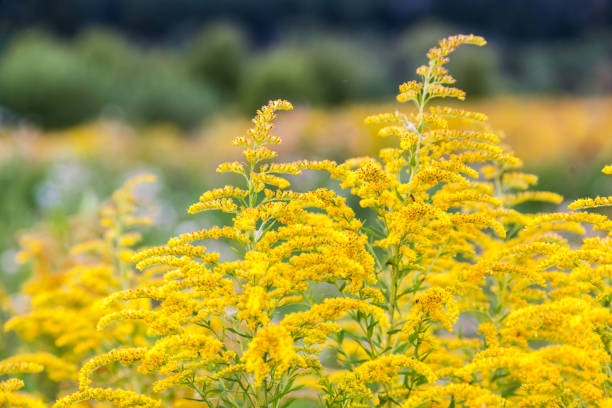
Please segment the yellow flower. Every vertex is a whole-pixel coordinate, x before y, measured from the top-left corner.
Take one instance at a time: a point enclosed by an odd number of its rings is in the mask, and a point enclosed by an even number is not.
[[[242,358],[245,364],[246,371],[252,373],[255,378],[255,384],[258,385],[266,378],[280,378],[295,362],[299,358],[294,348],[293,340],[288,331],[281,326],[277,325],[271,325],[266,327],[259,329],[253,339],[250,343]]]

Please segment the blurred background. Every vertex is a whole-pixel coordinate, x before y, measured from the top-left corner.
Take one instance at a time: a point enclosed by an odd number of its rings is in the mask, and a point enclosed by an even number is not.
[[[610,194],[612,187],[599,170],[612,160],[612,2],[605,0],[521,0],[501,2],[478,0],[184,0],[0,0],[0,263],[0,277],[11,292],[28,273],[14,263],[18,232],[44,219],[64,229],[70,215],[89,212],[130,174],[151,170],[161,178],[156,191],[158,224],[149,241],[161,242],[171,234],[201,227],[200,218],[184,216],[185,210],[208,186],[221,183],[213,172],[218,162],[237,157],[229,141],[246,130],[254,110],[272,98],[290,99],[298,109],[279,118],[278,134],[283,137],[282,158],[342,158],[373,153],[380,143],[362,123],[363,117],[393,105],[398,83],[414,78],[414,69],[425,61],[425,52],[442,37],[462,32],[484,35],[490,43],[484,48],[466,47],[457,52],[449,68],[469,95],[463,108],[487,112],[494,126],[505,131],[507,141],[525,161],[527,169],[540,175],[540,188],[562,193],[568,201],[585,195]]]

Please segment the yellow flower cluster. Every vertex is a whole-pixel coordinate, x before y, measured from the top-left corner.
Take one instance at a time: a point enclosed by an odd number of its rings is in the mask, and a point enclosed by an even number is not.
[[[520,171],[521,161],[500,143],[501,137],[486,124],[486,115],[445,107],[426,107],[431,100],[447,97],[464,98],[464,92],[445,85],[455,82],[444,67],[450,54],[461,44],[484,45],[484,39],[472,35],[447,38],[429,52],[429,63],[416,70],[422,80],[402,83],[397,101],[414,103],[417,112],[379,114],[365,119],[368,124],[378,126],[380,137],[397,136],[400,146],[380,151],[380,160],[361,157],[330,168],[329,173],[361,200],[360,205],[373,211],[372,223],[365,223],[378,280],[371,288],[381,291],[384,301],[377,304],[387,314],[390,326],[375,324],[366,316],[352,316],[356,323],[343,325],[331,343],[344,370],[322,377],[325,407],[395,406],[410,407],[498,407],[603,407],[612,392],[611,365],[612,316],[610,312],[612,259],[612,224],[605,215],[585,212],[527,214],[511,208],[528,200],[561,204],[562,197],[551,192],[526,191],[538,178]],[[610,197],[574,201],[568,209],[572,210],[610,205]],[[394,364],[408,358],[434,372],[437,382],[413,364],[393,371]],[[578,242],[574,234],[585,234],[584,223],[602,233]]]
[[[30,261],[33,265],[33,276],[22,290],[32,298],[29,313],[10,319],[5,325],[5,330],[16,330],[28,343],[43,339],[49,343],[49,349],[57,347],[68,361],[76,362],[93,353],[102,351],[103,343],[112,339],[139,340],[134,336],[133,325],[124,326],[111,333],[104,333],[96,330],[96,320],[103,316],[100,306],[103,299],[115,291],[134,284],[135,278],[129,265],[133,252],[131,248],[142,239],[136,227],[151,225],[151,219],[143,214],[144,209],[138,204],[135,190],[139,184],[154,182],[154,177],[150,175],[141,175],[128,180],[101,209],[99,220],[75,220],[75,227],[66,238],[53,236],[51,229],[41,226],[40,230],[22,237],[22,251],[17,258],[23,262]],[[82,241],[75,245],[74,238]]]
[[[34,354],[25,354],[0,361],[0,376],[12,376],[22,374],[34,374],[45,370],[50,378],[55,381],[60,381],[66,379],[73,378],[76,373],[75,366],[47,353],[38,353]],[[17,392],[23,388],[25,384],[22,380],[15,377],[11,377],[0,382],[0,407],[5,408],[19,407],[32,408],[43,408],[47,406],[40,397]]]
[[[397,100],[414,104],[413,109],[369,116],[365,121],[382,137],[397,137],[396,146],[380,150],[379,157],[357,157],[341,163],[326,161],[274,162],[280,138],[271,133],[278,110],[292,110],[290,102],[276,100],[259,109],[248,132],[232,142],[243,149],[244,160],[220,164],[217,170],[237,179],[237,183],[205,192],[187,212],[220,211],[228,223],[171,237],[165,245],[131,251],[140,237],[130,227],[144,224],[133,198],[134,180],[117,192],[102,212],[102,238],[78,245],[67,258],[46,256],[54,242],[24,237],[22,258],[38,260],[33,280],[24,288],[32,297],[32,311],[7,323],[28,340],[44,336],[66,350],[59,362],[37,354],[0,362],[0,375],[40,371],[44,365],[56,381],[76,378],[72,363],[81,363],[77,389],[62,393],[54,408],[92,401],[119,407],[291,407],[298,397],[324,408],[393,407],[564,407],[604,407],[612,405],[612,221],[602,212],[588,212],[588,208],[610,206],[612,197],[585,198],[569,205],[569,212],[525,213],[513,207],[530,200],[560,206],[563,200],[556,193],[528,190],[538,179],[520,170],[522,163],[502,141],[503,137],[488,125],[484,114],[430,104],[443,97],[466,98],[445,67],[451,54],[462,44],[485,45],[485,40],[472,34],[446,38],[428,52],[428,63],[416,69],[419,80],[401,84]],[[364,219],[359,220],[345,198],[332,189],[290,190],[292,179],[306,171],[323,171],[346,188],[362,208]],[[0,406],[43,406],[18,392],[21,382],[13,377],[0,382]]]
[[[373,259],[367,249],[367,236],[360,232],[362,225],[342,197],[328,189],[300,192],[287,190],[290,184],[283,174],[297,175],[303,171],[332,168],[336,163],[303,161],[281,164],[267,162],[277,155],[268,146],[280,143],[281,139],[271,134],[275,111],[293,108],[288,102],[279,100],[262,107],[253,121],[254,125],[245,136],[234,138],[234,144],[244,148],[245,162],[224,163],[217,171],[239,173],[245,182],[243,187],[228,186],[205,192],[188,211],[193,214],[206,210],[217,210],[234,215],[231,226],[209,228],[170,239],[166,245],[140,251],[131,258],[151,278],[141,286],[113,293],[103,303],[109,312],[99,320],[99,328],[112,327],[115,321],[142,320],[148,327],[148,334],[158,337],[152,345],[137,349],[117,349],[90,360],[81,370],[80,393],[61,399],[61,405],[85,398],[94,370],[113,361],[140,363],[138,370],[143,373],[162,375],[154,389],[161,390],[181,385],[191,390],[193,400],[214,401],[215,406],[263,406],[273,400],[276,407],[297,388],[296,378],[320,370],[320,364],[313,345],[327,342],[327,334],[339,329],[336,320],[346,313],[368,314],[386,321],[384,312],[366,300],[380,294],[367,287],[376,282]],[[206,248],[206,241],[211,239],[229,241],[239,253],[239,258],[227,258]],[[314,291],[325,285],[335,287],[339,298],[317,303]],[[282,319],[289,307],[307,307],[306,311],[288,314]],[[127,305],[123,310],[115,310],[121,302]]]
[[[19,372],[38,372],[44,368],[50,381],[36,380],[36,386],[43,388],[56,387],[61,392],[72,389],[78,380],[76,367],[94,355],[106,351],[117,344],[140,345],[147,344],[146,327],[130,320],[110,331],[97,331],[97,321],[107,313],[102,307],[105,298],[114,292],[132,286],[145,276],[137,276],[130,264],[134,246],[141,241],[140,227],[151,225],[151,220],[147,215],[146,202],[139,196],[139,189],[142,185],[154,182],[154,176],[145,174],[131,178],[99,209],[97,217],[84,216],[71,220],[69,230],[60,236],[53,227],[43,224],[21,237],[22,251],[17,255],[18,260],[32,264],[32,276],[21,289],[31,300],[25,313],[13,317],[5,323],[5,330],[17,332],[25,342],[27,349],[44,350],[48,353],[23,353],[4,361],[5,364],[15,364],[11,370],[0,372],[3,375]],[[13,401],[6,406],[27,406]],[[109,380],[115,374],[106,373]],[[112,382],[122,383],[124,378]]]

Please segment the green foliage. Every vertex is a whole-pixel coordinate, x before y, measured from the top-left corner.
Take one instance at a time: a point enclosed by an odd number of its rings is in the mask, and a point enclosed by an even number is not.
[[[338,105],[351,100],[366,99],[379,96],[388,81],[385,69],[378,65],[374,51],[367,52],[360,50],[349,42],[336,39],[312,37],[306,42],[289,42],[278,48],[254,57],[248,68],[248,74],[243,79],[240,99],[243,110],[252,111],[268,100],[287,95],[296,102],[324,105]]]
[[[9,38],[0,55],[0,107],[5,108],[18,119],[53,128],[69,126],[104,115],[112,115],[133,123],[165,121],[175,122],[184,127],[196,126],[209,115],[225,107],[234,107],[249,113],[272,98],[287,97],[299,104],[335,106],[348,102],[372,100],[389,96],[401,80],[420,63],[411,56],[424,54],[440,38],[459,30],[443,21],[423,20],[396,37],[366,32],[350,37],[343,37],[333,33],[308,30],[299,25],[283,31],[281,42],[265,48],[259,39],[251,40],[242,28],[227,22],[211,22],[191,36],[184,47],[176,44],[150,45],[138,43],[112,31],[99,28],[87,29],[71,39],[58,39],[43,31],[28,31]],[[468,49],[449,64],[449,69],[456,73],[457,86],[466,90],[470,97],[486,96],[500,92],[569,92],[602,94],[610,90],[610,34],[602,31],[591,35],[586,42],[532,43],[508,47],[496,41],[485,49]],[[501,46],[514,50],[502,55]]]
[[[609,51],[612,46],[612,36],[603,34],[595,36],[584,42],[570,42],[566,41],[552,44],[530,44],[523,49],[517,52],[510,64],[515,67],[514,82],[520,85],[521,91],[528,92],[557,93],[561,91],[567,91],[578,94],[590,93],[603,94],[610,91],[610,66]]]
[[[238,28],[229,24],[217,23],[206,28],[196,35],[193,41],[189,45],[184,56],[188,72],[196,79],[212,84],[229,96],[233,96],[237,89],[240,79],[244,74],[244,67],[247,57],[247,45],[244,33]]]
[[[104,29],[94,28],[82,32],[76,39],[73,46],[76,55],[88,62],[102,67],[109,72],[120,75],[130,71],[142,69],[144,65],[143,60],[144,56],[140,49],[131,44],[119,34]]]
[[[4,163],[0,166],[0,187],[4,198],[0,200],[0,276],[3,288],[9,291],[17,290],[27,271],[15,272],[8,263],[12,263],[15,254],[7,250],[14,245],[15,232],[32,224],[41,215],[35,199],[35,188],[43,179],[46,170],[44,166],[30,164],[26,165],[22,160],[12,160]],[[5,352],[0,346],[0,355]]]
[[[255,57],[249,66],[249,74],[242,79],[240,94],[240,103],[245,111],[252,111],[268,100],[278,98],[282,95],[299,103],[314,100],[317,96],[317,87],[312,86],[315,82],[315,77],[309,67],[306,56],[297,49],[285,47]]]
[[[210,115],[217,108],[216,95],[203,84],[197,82],[192,79],[170,74],[144,73],[138,78],[134,78],[133,82],[129,85],[128,92],[125,96],[124,103],[127,115],[135,121],[145,123],[165,121],[176,123],[185,127],[192,127],[201,123],[202,119]]]
[[[375,50],[366,51],[347,41],[322,38],[311,42],[305,46],[303,51],[307,57],[310,69],[315,79],[314,85],[318,88],[319,103],[331,105],[345,103],[350,100],[362,99],[378,95],[388,81],[385,68],[380,65]]]
[[[173,56],[139,50],[110,32],[95,30],[81,35],[73,45],[65,44],[43,33],[28,33],[14,40],[0,61],[0,103],[16,114],[45,127],[64,127],[88,120],[110,111],[133,122],[147,122],[170,121],[186,127],[200,124],[202,119],[212,113],[218,106],[216,94],[205,84],[186,75]]]
[[[498,65],[499,57],[494,47],[490,46],[483,49],[466,49],[464,53],[457,54],[454,60],[449,63],[449,69],[456,74],[457,81],[456,86],[465,90],[470,97],[480,97],[493,94],[500,82]]]
[[[97,114],[101,105],[108,99],[108,95],[112,90],[112,82],[99,68],[79,58],[68,49],[53,39],[37,33],[29,33],[13,41],[0,62],[0,103],[16,113],[43,125],[52,127],[63,126],[87,119]]]

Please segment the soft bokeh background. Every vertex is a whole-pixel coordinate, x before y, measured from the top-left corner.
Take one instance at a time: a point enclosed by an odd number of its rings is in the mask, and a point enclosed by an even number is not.
[[[237,156],[228,141],[246,130],[255,108],[278,96],[293,101],[297,109],[280,117],[278,132],[285,140],[282,149],[283,158],[343,158],[375,152],[380,143],[362,123],[363,116],[392,105],[398,84],[413,77],[414,68],[423,62],[425,52],[441,37],[462,32],[484,35],[489,41],[487,48],[461,48],[449,67],[469,96],[464,108],[487,112],[494,126],[505,131],[507,141],[525,160],[527,169],[540,175],[540,188],[560,192],[569,200],[585,195],[608,194],[612,188],[599,171],[605,162],[612,162],[612,3],[606,0],[445,1],[441,0],[157,0],[25,0],[0,2],[0,276],[4,285],[12,292],[28,273],[14,263],[17,233],[45,219],[64,229],[70,216],[89,212],[129,175],[146,170],[158,174],[160,182],[156,192],[159,216],[149,242],[159,242],[177,232],[190,230],[214,220],[186,216],[184,211],[211,183],[220,184],[213,171],[217,163]]]

